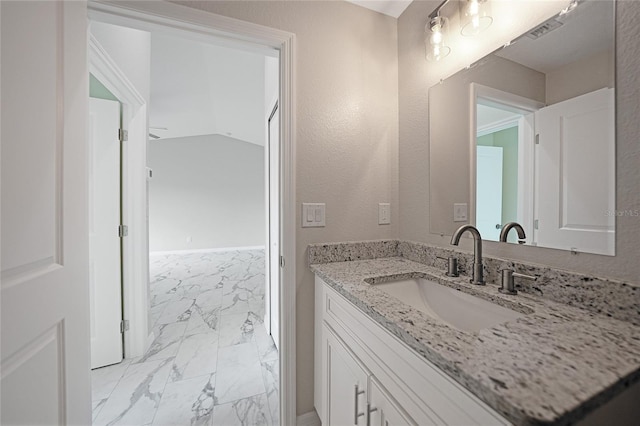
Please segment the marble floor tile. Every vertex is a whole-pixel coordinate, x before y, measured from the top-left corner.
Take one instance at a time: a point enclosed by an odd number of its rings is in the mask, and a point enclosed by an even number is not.
[[[264,323],[260,323],[255,326],[254,331],[253,338],[258,350],[259,356],[262,362],[266,361],[270,361],[278,358],[278,352],[273,340],[272,336],[267,333]]]
[[[174,361],[170,377],[170,381],[177,381],[212,373],[216,372],[218,348],[218,337],[217,333],[205,333],[186,336],[183,339]]]
[[[167,324],[158,326],[154,331],[155,333],[155,339],[145,354],[136,362],[143,362],[155,360],[164,359],[175,356],[179,348],[183,336],[187,327],[187,322],[178,322],[180,323]]]
[[[185,322],[189,320],[194,309],[195,299],[191,298],[185,298],[168,302],[157,322],[159,324],[169,324],[179,322]]]
[[[214,407],[213,420],[212,425],[217,426],[226,426],[237,425],[241,426],[268,425],[276,424],[271,421],[265,394],[260,394]]]
[[[265,385],[268,408],[273,424],[279,424],[279,359],[268,361],[261,364]]]
[[[216,398],[219,404],[233,401],[255,395],[265,393],[264,378],[263,380],[262,369],[255,344],[251,343],[245,343],[224,348],[220,348],[218,354],[218,363],[216,377]]]
[[[91,371],[92,393],[92,400],[99,400],[108,398],[111,393],[124,374],[132,360],[123,360],[121,363],[113,365],[97,368]]]
[[[128,360],[119,365],[92,371],[93,393],[92,403],[94,424],[159,425],[235,425],[278,424],[278,353],[264,326],[264,299],[265,295],[264,254],[262,250],[236,251],[227,252],[179,253],[150,256],[151,300],[151,314],[156,338],[144,356]]]
[[[247,301],[248,297],[247,292],[243,290],[239,290],[223,295],[221,308],[221,312],[223,315],[246,312],[250,309]]]
[[[198,377],[173,383],[168,383],[165,388],[157,411],[153,420],[153,425],[164,426],[183,426],[187,425],[198,426],[209,426],[215,402],[214,398],[215,384],[215,374],[211,374]]]
[[[254,329],[256,325],[261,323],[262,319],[250,312],[246,312],[242,313],[221,315],[219,341],[219,346],[223,347],[245,343],[252,341],[254,333]]]
[[[220,307],[204,309],[197,305],[195,305],[195,309],[190,318],[187,329],[187,334],[191,334],[211,332],[217,332],[220,328]]]
[[[104,405],[107,401],[108,400],[106,397],[105,399],[95,400],[92,401],[92,422],[96,422],[95,421],[99,413]]]
[[[95,419],[94,425],[140,425],[151,423],[161,398],[169,374],[173,359],[168,359],[130,365],[126,373],[115,388]]]

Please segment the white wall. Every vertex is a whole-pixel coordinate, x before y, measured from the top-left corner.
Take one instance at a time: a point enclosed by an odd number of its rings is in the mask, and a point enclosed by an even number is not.
[[[149,184],[149,238],[151,251],[161,251],[256,246],[263,246],[265,242],[264,147],[220,135],[205,135],[182,138],[162,139],[149,142],[148,163],[153,171],[153,178]]]
[[[568,64],[560,68],[546,74],[546,104],[550,105],[582,95],[606,87],[615,87],[615,72],[614,52],[610,50],[606,51],[602,51],[590,56]],[[586,74],[584,70],[590,70]]]
[[[306,257],[307,244],[316,242],[389,238],[397,236],[398,111],[397,20],[343,1],[187,1],[180,4],[296,33],[297,141],[296,185],[298,207],[301,202],[326,202],[326,228],[300,228],[300,216],[296,220],[298,228],[296,235],[297,359],[297,412],[302,414],[313,410],[313,276],[308,267]],[[378,225],[378,202],[391,202],[392,225]]]
[[[616,149],[616,205],[618,210],[633,212],[616,220],[616,256],[612,257],[580,253],[574,256],[569,252],[535,247],[485,242],[484,253],[509,259],[527,261],[567,270],[593,274],[597,276],[625,280],[631,283],[640,283],[640,264],[637,259],[640,248],[640,219],[632,213],[640,211],[640,193],[637,189],[640,185],[640,145],[637,140],[640,133],[640,123],[637,119],[640,109],[640,45],[636,42],[640,36],[640,26],[636,25],[640,18],[640,2],[617,1],[616,96],[616,130],[617,134]],[[438,5],[438,1],[419,1],[412,3],[398,21],[399,55],[400,178],[399,193],[402,205],[400,216],[400,238],[430,243],[440,246],[449,246],[450,237],[430,233],[427,225],[429,218],[429,161],[428,88],[438,82],[440,71],[437,65],[427,63],[424,58],[424,43],[422,37],[426,16]],[[514,19],[510,22],[514,30],[522,32],[532,27],[526,19]],[[522,6],[512,5],[513,13],[529,15],[533,8]],[[472,246],[471,241],[467,239],[460,245],[471,252]],[[499,42],[485,46],[484,50],[488,52],[500,46]]]

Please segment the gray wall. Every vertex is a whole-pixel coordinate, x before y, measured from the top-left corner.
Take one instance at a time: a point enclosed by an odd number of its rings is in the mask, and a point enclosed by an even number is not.
[[[265,202],[264,147],[221,135],[206,135],[181,138],[162,139],[149,142],[148,163],[153,171],[153,177],[149,184],[149,235],[150,251],[161,251],[254,246],[263,246],[265,242]]]
[[[399,87],[399,111],[400,123],[399,161],[400,167],[399,193],[401,204],[399,238],[426,242],[441,246],[449,246],[449,237],[429,233],[429,131],[427,119],[429,113],[427,91],[438,79],[425,78],[427,67],[435,67],[424,60],[424,44],[422,40],[425,18],[437,5],[437,1],[422,2],[418,1],[411,4],[398,21]],[[617,210],[640,211],[640,151],[640,123],[637,119],[640,108],[640,45],[636,42],[640,36],[640,2],[617,1],[617,106],[617,173]],[[636,261],[640,252],[640,216],[624,216],[617,219],[616,256],[612,257],[587,254],[573,255],[565,251],[490,242],[485,242],[485,252],[491,255],[548,265],[557,268],[594,274],[598,276],[626,280],[633,283],[640,283],[640,263]],[[466,240],[463,247],[472,251],[471,241]],[[488,52],[500,45],[488,46]]]
[[[355,240],[396,237],[398,230],[397,174],[398,170],[398,119],[397,20],[346,2],[338,1],[217,1],[213,2],[187,1],[180,4],[296,33],[297,139],[296,179],[298,214],[301,202],[326,202],[326,228],[301,228],[298,216],[296,238],[297,356],[297,412],[302,414],[313,410],[313,277],[306,262],[306,246],[313,242]],[[378,225],[377,209],[380,202],[391,202],[392,225]]]

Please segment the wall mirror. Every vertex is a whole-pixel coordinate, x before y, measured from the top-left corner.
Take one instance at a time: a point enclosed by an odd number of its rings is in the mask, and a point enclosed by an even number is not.
[[[561,13],[523,34],[504,47],[430,88],[429,93],[430,169],[430,232],[449,235],[463,223],[475,223],[484,239],[497,241],[502,226],[509,222],[520,222],[526,233],[526,239],[519,242],[514,231],[508,241],[537,246],[607,255],[615,255],[615,1],[581,1],[568,13]]]

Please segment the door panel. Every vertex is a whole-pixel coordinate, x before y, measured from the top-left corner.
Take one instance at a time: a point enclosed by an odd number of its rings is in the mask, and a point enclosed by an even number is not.
[[[535,241],[541,246],[613,255],[615,239],[615,216],[606,212],[614,212],[615,203],[614,89],[601,89],[539,110],[536,114],[536,124],[539,141],[537,148],[537,169],[536,208],[539,222]]]
[[[2,80],[1,167],[2,285],[1,328],[1,424],[87,424],[91,423],[88,293],[88,256],[86,146],[86,129],[88,86],[87,56],[87,12],[85,2],[4,2],[0,3]]]
[[[368,373],[348,350],[331,332],[327,330],[327,372],[328,376],[327,397],[328,425],[366,425],[367,384]],[[356,413],[361,414],[356,418]]]
[[[502,224],[502,199],[503,177],[503,147],[481,146],[477,146],[476,211],[476,226],[485,240],[499,241],[500,228],[495,227]]]
[[[89,195],[90,285],[91,341],[91,367],[95,368],[120,362],[122,358],[122,337],[120,326],[122,318],[121,249],[118,227],[121,221],[120,214],[120,142],[118,136],[120,125],[120,104],[116,101],[91,98],[90,103],[90,116]]]

